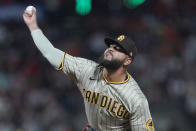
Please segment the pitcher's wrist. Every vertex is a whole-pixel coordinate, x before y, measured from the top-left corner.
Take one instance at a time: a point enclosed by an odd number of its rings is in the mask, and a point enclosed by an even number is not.
[[[33,30],[39,29],[38,25],[36,24],[28,26],[31,33]]]

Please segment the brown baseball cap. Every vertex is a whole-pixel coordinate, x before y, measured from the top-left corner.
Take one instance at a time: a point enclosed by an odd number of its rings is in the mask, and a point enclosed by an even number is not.
[[[133,59],[134,59],[137,53],[137,48],[134,41],[130,38],[129,37],[124,35],[121,35],[116,38],[117,39],[109,38],[109,37],[104,39],[106,45],[109,46],[112,44],[115,44],[121,47],[124,51],[124,53],[131,57]]]

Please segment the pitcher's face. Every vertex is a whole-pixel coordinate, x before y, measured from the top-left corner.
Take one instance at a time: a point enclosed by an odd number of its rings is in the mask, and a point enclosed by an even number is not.
[[[104,59],[109,61],[116,60],[123,60],[128,56],[122,51],[124,50],[120,47],[114,44],[111,44],[110,47],[107,48],[104,53]]]
[[[107,48],[99,60],[100,65],[104,66],[107,69],[112,70],[116,70],[120,68],[122,66],[123,66],[128,56],[127,56],[119,46],[115,45],[109,45],[111,46]]]

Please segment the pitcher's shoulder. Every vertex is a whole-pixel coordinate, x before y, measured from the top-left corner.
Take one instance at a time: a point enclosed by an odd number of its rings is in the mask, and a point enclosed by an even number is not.
[[[130,97],[135,98],[137,98],[143,100],[144,99],[145,101],[146,97],[138,84],[131,76],[130,79],[127,86],[128,86],[128,91],[130,95],[131,93]]]

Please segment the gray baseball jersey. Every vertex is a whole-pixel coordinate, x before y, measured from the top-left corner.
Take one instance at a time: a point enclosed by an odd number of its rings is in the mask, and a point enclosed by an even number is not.
[[[77,85],[84,99],[86,113],[89,124],[94,128],[99,131],[114,131],[112,130],[119,131],[154,131],[154,127],[149,109],[149,106],[146,98],[139,87],[135,80],[127,73],[127,77],[125,81],[119,82],[110,82],[105,78],[103,68],[99,66],[96,62],[89,60],[72,56],[64,53],[63,58],[61,65],[59,69],[64,71],[64,73],[71,77]]]

